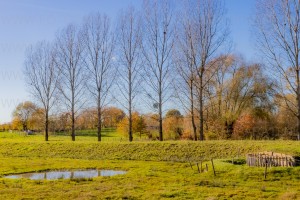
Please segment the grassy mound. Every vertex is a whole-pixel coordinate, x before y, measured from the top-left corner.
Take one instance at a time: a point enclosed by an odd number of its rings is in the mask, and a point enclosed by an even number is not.
[[[104,142],[78,141],[74,142],[66,141],[55,141],[45,142],[41,141],[19,141],[9,140],[11,141],[0,142],[0,156],[5,157],[42,157],[65,158],[88,159],[96,159],[102,160],[106,159],[115,160],[130,160],[153,161],[175,161],[182,162],[190,160],[191,161],[207,160],[211,158],[224,159],[235,157],[242,157],[249,152],[268,151],[287,153],[294,155],[300,155],[300,146],[298,142],[285,141],[214,141],[196,142],[188,141],[166,142],[135,142],[131,143],[125,142]]]

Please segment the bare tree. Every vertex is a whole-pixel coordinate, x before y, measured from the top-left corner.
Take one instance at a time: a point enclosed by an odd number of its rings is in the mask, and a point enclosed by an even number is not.
[[[204,90],[210,78],[212,73],[206,73],[207,69],[214,63],[209,62],[214,59],[222,47],[225,43],[229,33],[225,13],[223,2],[218,0],[186,0],[184,19],[183,25],[184,25],[185,48],[184,52],[188,59],[188,64],[192,65],[190,69],[196,69],[194,76],[196,91],[197,104],[198,108],[200,124],[199,131],[199,139],[204,141]]]
[[[58,86],[59,91],[66,106],[71,115],[71,119],[72,123],[71,128],[71,133],[72,141],[75,141],[75,128],[76,116],[81,108],[82,109],[87,99],[84,96],[85,92],[86,80],[86,72],[84,66],[84,48],[82,35],[79,31],[77,27],[73,25],[70,25],[63,29],[57,37],[56,41],[57,55],[57,61],[59,69],[61,75],[60,80]]]
[[[48,141],[49,133],[49,115],[52,108],[57,100],[56,92],[57,90],[57,85],[59,77],[58,71],[56,67],[55,58],[55,53],[54,49],[52,45],[46,42],[41,42],[36,45],[31,47],[28,51],[26,58],[25,65],[25,71],[26,81],[28,84],[30,92],[33,96],[42,106],[44,110],[45,128],[45,141]]]
[[[115,77],[113,62],[114,57],[113,52],[115,47],[115,43],[113,34],[111,30],[110,20],[107,16],[99,14],[89,15],[84,23],[83,28],[84,37],[84,41],[86,49],[86,63],[88,71],[90,78],[88,82],[88,90],[90,91],[96,102],[97,108],[97,129],[98,141],[101,141],[102,118],[103,108],[107,104],[109,92]]]
[[[255,29],[257,30],[258,42],[265,59],[271,68],[271,70],[278,73],[273,73],[276,77],[277,80],[281,80],[283,86],[282,93],[287,105],[293,104],[287,96],[287,94],[293,94],[296,99],[296,105],[291,106],[297,108],[297,112],[294,113],[297,118],[298,123],[297,126],[298,138],[300,141],[300,68],[299,64],[300,26],[300,1],[294,0],[277,0],[263,1],[259,0],[257,3],[257,11],[255,23]]]
[[[193,66],[189,57],[188,52],[184,52],[184,47],[180,46],[174,56],[174,61],[176,68],[176,70],[178,74],[174,82],[173,87],[174,85],[175,96],[183,106],[185,110],[189,113],[191,120],[193,132],[193,137],[196,142],[197,140],[197,127],[196,123],[195,102],[195,72],[196,68]],[[179,41],[179,39],[176,40]]]
[[[147,93],[148,97],[152,100],[154,107],[157,108],[159,117],[159,140],[163,142],[163,107],[169,98],[168,90],[170,89],[171,61],[171,52],[173,47],[174,41],[174,28],[172,18],[173,20],[173,13],[171,8],[170,1],[164,0],[160,1],[156,0],[151,1],[149,0],[144,0],[144,9],[145,19],[144,26],[145,34],[143,46],[143,51],[145,58],[145,79],[148,85],[147,89]]]
[[[142,38],[142,33],[141,20],[137,13],[132,7],[127,10],[120,15],[118,29],[119,57],[120,65],[118,69],[118,74],[119,80],[117,85],[126,103],[121,103],[128,113],[128,131],[129,141],[133,141],[133,134],[132,130],[133,120],[132,115],[134,108],[136,98],[141,88],[141,73],[143,65],[142,58],[141,48]]]
[[[175,87],[175,94],[176,96],[182,104],[185,110],[190,114],[193,132],[194,140],[197,141],[197,127],[195,119],[196,118],[195,113],[195,82],[196,84],[195,75],[198,67],[194,65],[193,60],[193,42],[192,38],[193,38],[191,30],[193,26],[190,18],[186,14],[188,13],[182,12],[178,12],[178,20],[179,22],[177,26],[176,33],[176,42],[174,46],[173,57],[177,73],[178,71],[178,76],[174,85]]]

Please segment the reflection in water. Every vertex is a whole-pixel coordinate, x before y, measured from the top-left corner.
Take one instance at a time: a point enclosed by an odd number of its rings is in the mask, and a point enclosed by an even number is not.
[[[105,170],[97,170],[94,169],[90,170],[84,170],[70,171],[66,170],[62,171],[52,171],[48,172],[32,173],[26,173],[22,174],[5,176],[4,178],[16,179],[25,178],[33,180],[46,180],[65,179],[84,178],[91,178],[101,176],[108,176],[121,175],[126,173],[125,171]]]

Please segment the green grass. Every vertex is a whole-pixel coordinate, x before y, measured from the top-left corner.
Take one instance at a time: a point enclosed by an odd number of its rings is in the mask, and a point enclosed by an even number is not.
[[[295,141],[207,141],[203,142],[181,141],[157,142],[132,142],[108,141],[97,143],[95,137],[81,136],[74,142],[70,142],[70,137],[62,136],[51,137],[49,142],[43,142],[43,136],[21,136],[17,134],[5,133],[0,133],[0,178],[0,199],[172,199],[300,199],[300,167],[290,168],[269,168],[266,181],[264,178],[264,168],[249,167],[240,162],[234,165],[227,161],[239,153],[242,159],[246,153],[268,150],[296,155],[300,155],[300,143]],[[9,174],[60,169],[85,169],[88,168],[126,170],[128,174],[109,177],[99,177],[91,179],[62,180],[48,181],[44,180],[36,181],[24,179],[18,180],[6,179],[2,177]],[[196,162],[202,159],[207,160],[211,158],[215,158],[216,177],[213,173],[211,164],[208,160],[203,163],[203,167],[208,164],[208,172],[198,173]],[[192,165],[192,169],[188,160]]]
[[[111,169],[120,169],[129,171],[126,175],[121,175],[110,177],[99,177],[91,179],[73,180],[39,181],[35,181],[23,179],[19,180],[0,179],[0,195],[1,199],[95,199],[167,199],[171,198],[182,199],[274,199],[288,199],[299,198],[300,191],[299,187],[300,173],[299,168],[289,168],[288,170],[284,168],[272,168],[269,172],[267,180],[263,180],[263,168],[252,168],[245,166],[238,166],[223,162],[219,160],[215,162],[217,172],[217,176],[214,178],[211,168],[211,164],[207,162],[209,171],[201,174],[198,173],[194,164],[192,170],[188,163],[161,162],[101,160],[55,159],[45,159],[7,158],[0,161],[1,167],[0,174],[18,173],[32,171],[41,171],[49,169],[69,169],[88,168]]]
[[[99,159],[130,160],[159,161],[177,161],[181,162],[207,160],[211,158],[224,159],[235,157],[239,154],[240,156],[244,156],[248,153],[268,150],[281,153],[286,153],[297,156],[300,156],[300,146],[298,141],[207,141],[203,142],[183,141],[168,141],[163,143],[156,141],[155,142],[143,141],[130,143],[120,139],[108,141],[104,140],[104,142],[98,143],[96,137],[90,137],[78,136],[75,142],[71,141],[70,137],[66,136],[51,136],[49,142],[43,142],[43,136],[22,136],[0,137],[0,155],[4,156],[23,157],[45,157],[49,156],[57,158]]]
[[[102,128],[101,135],[105,138],[109,137],[110,138],[115,137],[119,138],[122,137],[122,134],[118,133],[116,129],[117,128]],[[76,132],[76,136],[86,136],[97,137],[97,130],[95,129],[89,129],[85,130],[77,130]],[[64,136],[70,136],[71,133],[69,132],[56,132],[51,134],[58,137],[59,135]]]
[[[12,139],[15,141],[26,141],[24,142],[31,141],[43,141],[44,139],[43,133],[35,133],[32,135],[28,135],[24,132],[20,131],[14,131],[13,133],[5,132],[0,132],[0,140],[7,139]],[[116,142],[124,141],[128,141],[128,137],[124,134],[117,131],[116,128],[103,128],[101,133],[101,137],[102,141]],[[93,129],[89,129],[91,130],[76,130],[76,140],[79,141],[97,141],[97,130]],[[70,141],[71,139],[71,133],[69,132],[50,132],[49,139],[49,140],[54,141]],[[140,135],[134,135],[134,141],[148,140],[147,139],[147,138],[144,134],[140,139]]]

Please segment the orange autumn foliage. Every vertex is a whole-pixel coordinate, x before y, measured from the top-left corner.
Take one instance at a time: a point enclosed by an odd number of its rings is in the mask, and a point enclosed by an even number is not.
[[[255,118],[250,114],[245,114],[238,118],[234,125],[233,138],[236,139],[240,139],[248,137],[252,132],[255,125]]]

